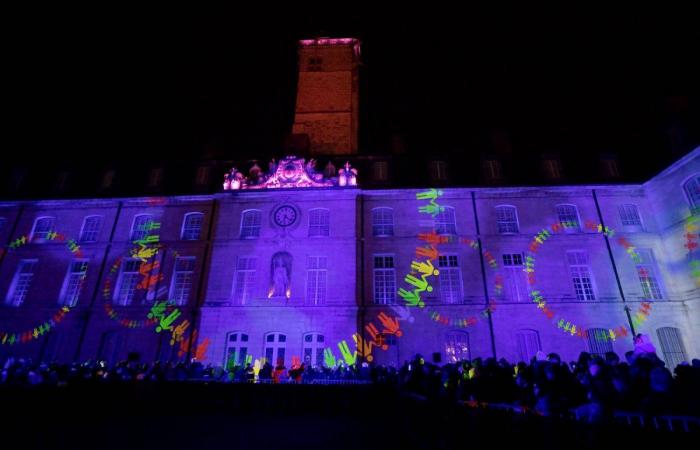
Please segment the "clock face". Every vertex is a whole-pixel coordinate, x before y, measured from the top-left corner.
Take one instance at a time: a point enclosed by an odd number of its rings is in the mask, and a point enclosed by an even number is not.
[[[277,225],[283,227],[287,227],[291,225],[296,221],[297,213],[293,207],[289,206],[280,206],[274,213],[274,220]]]

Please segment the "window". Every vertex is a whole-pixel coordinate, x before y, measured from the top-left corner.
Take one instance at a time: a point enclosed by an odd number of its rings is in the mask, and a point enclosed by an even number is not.
[[[240,234],[241,238],[257,238],[260,236],[261,220],[261,210],[247,210],[242,212],[241,227]]]
[[[36,219],[34,225],[30,241],[43,241],[49,238],[49,234],[53,232],[55,228],[55,217],[41,217]]]
[[[374,255],[373,271],[374,287],[374,304],[393,304],[395,299],[396,285],[394,262],[394,257],[391,255]]]
[[[184,218],[181,234],[181,239],[186,240],[200,240],[201,231],[203,220],[203,213],[187,213]]]
[[[447,180],[447,165],[445,161],[441,160],[431,161],[431,177],[436,181],[443,181]]]
[[[485,179],[489,181],[495,181],[501,179],[501,165],[499,161],[495,159],[487,159],[489,160],[484,160],[483,165],[483,170]]]
[[[177,305],[185,305],[189,299],[194,277],[196,257],[176,257],[175,266],[170,289],[170,299],[174,301]]]
[[[559,222],[569,224],[573,223],[577,225],[573,226],[568,225],[564,227],[564,231],[571,232],[580,231],[580,219],[578,213],[577,207],[575,205],[567,204],[556,205],[557,214]]]
[[[38,260],[34,259],[24,259],[19,261],[16,271],[6,298],[6,304],[13,306],[20,306],[25,300],[33,278],[35,268]]]
[[[694,209],[700,208],[700,175],[694,175],[692,178],[685,182],[684,187],[688,200],[691,210],[696,210]]]
[[[232,332],[227,334],[226,349],[226,358],[224,362],[224,366],[227,370],[237,365],[245,365],[245,361],[248,353],[248,342],[249,338],[247,334],[240,332]]]
[[[209,178],[210,168],[206,166],[200,166],[197,170],[195,178],[195,182],[197,186],[206,186],[209,182]]]
[[[279,333],[270,333],[265,336],[265,359],[274,367],[278,365],[285,365],[286,335]]]
[[[501,234],[514,233],[519,233],[519,228],[516,207],[507,205],[496,206],[497,233]]]
[[[131,231],[131,240],[134,241],[144,240],[148,236],[150,229],[149,225],[153,220],[153,216],[148,214],[141,214],[143,215],[138,215],[134,218]]]
[[[76,306],[83,284],[83,280],[87,277],[88,260],[73,260],[70,265],[63,284],[59,304],[71,307]]]
[[[544,169],[545,173],[549,179],[554,180],[559,180],[562,176],[562,172],[561,163],[558,159],[554,158],[548,158],[543,161]]]
[[[114,170],[109,170],[105,172],[104,172],[101,185],[103,189],[108,189],[112,187],[116,173]]]
[[[393,209],[386,207],[379,207],[372,210],[372,218],[373,236],[378,237],[393,236],[394,232],[393,215]]]
[[[455,331],[447,334],[445,341],[445,352],[446,358],[449,363],[458,362],[464,360],[471,360],[469,340],[469,335],[467,332]]]
[[[614,157],[605,157],[601,159],[601,170],[603,177],[610,179],[618,178],[620,176],[616,158]]]
[[[98,239],[99,232],[101,228],[102,216],[87,216],[84,220],[81,230],[80,237],[80,242],[96,242]]]
[[[453,207],[445,206],[443,211],[441,211],[436,215],[435,220],[435,229],[438,234],[449,235],[456,235],[456,222],[454,209]]]
[[[657,279],[656,272],[656,266],[651,249],[641,249],[637,248],[636,253],[640,256],[639,261],[636,265],[637,274],[642,288],[644,299],[651,300],[661,300],[663,297],[660,285]]]
[[[324,353],[324,335],[317,333],[306,333],[303,338],[303,361],[306,366],[318,366],[322,367],[324,362],[323,351]]]
[[[587,335],[589,350],[592,356],[599,356],[603,357],[607,352],[612,352],[613,348],[611,340],[609,336],[608,330],[601,328],[592,328],[587,331]]]
[[[375,161],[372,168],[373,170],[373,179],[378,182],[387,181],[388,177],[388,165],[387,161]]]
[[[253,257],[237,257],[236,271],[234,281],[234,300],[237,304],[244,305],[246,301],[252,298],[253,289],[255,280],[257,258]]]
[[[325,305],[327,280],[327,257],[323,256],[309,256],[307,260],[307,290],[306,303],[310,305]]]
[[[140,276],[139,270],[140,266],[140,260],[131,258],[123,260],[121,271],[117,285],[117,289],[114,295],[116,300],[115,303],[122,306],[126,306],[131,304],[134,298],[136,291],[136,286],[138,285]]]
[[[438,259],[440,291],[441,299],[442,303],[449,304],[456,304],[463,303],[462,280],[461,273],[459,267],[457,255],[440,255]]]
[[[687,357],[679,328],[664,327],[657,329],[657,335],[660,342],[664,359],[668,368],[673,371],[678,364],[684,361],[687,361]]]
[[[619,210],[621,221],[623,226],[641,226],[641,222],[637,206],[632,204],[624,204],[619,206]]]
[[[505,273],[504,288],[502,294],[513,301],[520,302],[525,302],[529,301],[525,277],[525,273],[523,270],[523,255],[520,253],[514,253],[512,254],[503,254],[502,256]]]
[[[160,186],[161,182],[162,182],[163,172],[164,172],[163,168],[155,168],[150,171],[149,180],[149,187],[154,188]]]
[[[577,299],[580,300],[595,300],[595,297],[592,278],[590,273],[590,269],[588,260],[588,256],[585,252],[579,251],[567,252],[567,259]]]
[[[521,361],[528,363],[535,357],[536,353],[541,350],[541,346],[538,332],[534,330],[521,330],[516,333],[518,344],[520,362]]]
[[[329,236],[329,209],[313,209],[309,211],[309,237],[322,236]]]

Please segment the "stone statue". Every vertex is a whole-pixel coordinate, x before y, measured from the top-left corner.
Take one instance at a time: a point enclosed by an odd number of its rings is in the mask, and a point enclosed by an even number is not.
[[[278,252],[273,255],[271,263],[271,279],[272,285],[270,297],[279,297],[284,296],[289,298],[291,294],[290,284],[292,263],[292,256],[286,252]]]

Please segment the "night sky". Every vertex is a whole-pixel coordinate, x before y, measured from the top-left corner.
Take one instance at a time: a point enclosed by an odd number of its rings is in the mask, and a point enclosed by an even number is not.
[[[387,153],[392,136],[401,136],[409,154],[447,153],[463,155],[465,162],[493,150],[493,135],[508,136],[516,153],[536,155],[545,152],[572,154],[618,152],[626,165],[639,160],[638,171],[653,173],[700,142],[700,124],[697,21],[689,10],[664,6],[662,11],[638,4],[631,9],[612,10],[607,6],[521,6],[514,9],[419,10],[389,14],[347,5],[348,15],[335,11],[278,11],[271,4],[263,11],[228,10],[205,13],[185,11],[24,11],[5,17],[3,105],[5,120],[5,160],[10,166],[41,150],[52,154],[32,164],[70,164],[81,161],[104,166],[112,161],[189,160],[208,154],[230,160],[281,155],[284,136],[292,129],[296,83],[296,42],[298,38],[352,36],[361,38],[364,65],[361,70],[361,153]],[[665,133],[671,124],[680,128],[684,140],[679,150],[672,151]]]

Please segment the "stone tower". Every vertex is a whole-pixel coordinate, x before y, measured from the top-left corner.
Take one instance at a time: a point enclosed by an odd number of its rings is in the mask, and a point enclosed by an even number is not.
[[[357,153],[358,127],[358,72],[360,52],[360,41],[353,38],[320,38],[300,41],[299,52],[299,76],[293,134],[308,134],[310,141],[310,154],[320,154],[347,155]]]

